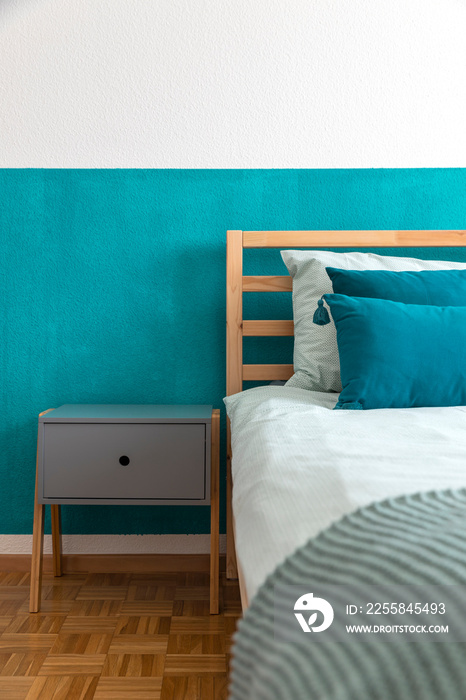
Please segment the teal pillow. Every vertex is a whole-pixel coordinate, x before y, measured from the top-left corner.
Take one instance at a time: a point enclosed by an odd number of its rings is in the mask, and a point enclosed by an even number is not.
[[[348,270],[331,267],[325,267],[331,280],[334,293],[357,297],[366,297],[382,299],[414,304],[424,304],[440,306],[466,306],[466,270],[428,270],[420,271]]]
[[[343,390],[334,409],[359,410],[363,409],[450,406],[466,405],[466,307],[419,305],[402,303],[378,299],[352,297],[336,294],[325,294],[323,298],[329,307],[336,327]]]

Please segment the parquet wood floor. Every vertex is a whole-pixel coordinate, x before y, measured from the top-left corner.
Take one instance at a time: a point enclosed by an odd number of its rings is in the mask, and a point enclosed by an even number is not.
[[[59,578],[44,573],[41,613],[29,614],[29,574],[21,572],[0,572],[0,699],[5,700],[221,700],[227,699],[229,652],[232,635],[242,612],[237,581],[229,581],[221,574],[219,615],[209,615],[209,573],[67,574]]]

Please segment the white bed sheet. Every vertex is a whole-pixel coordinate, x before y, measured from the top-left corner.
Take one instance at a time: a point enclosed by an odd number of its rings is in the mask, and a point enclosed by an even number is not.
[[[232,426],[232,442],[233,510],[235,522],[236,548],[249,602],[265,579],[286,556],[342,516],[378,500],[413,492],[466,487],[466,407],[393,409],[362,411],[332,411],[338,395],[286,387],[268,386],[248,390],[225,399]]]

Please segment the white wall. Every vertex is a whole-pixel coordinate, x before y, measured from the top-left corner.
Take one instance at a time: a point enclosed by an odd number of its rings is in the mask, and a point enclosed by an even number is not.
[[[466,165],[466,0],[134,0],[0,0],[0,167],[78,167],[223,168],[446,167]]]

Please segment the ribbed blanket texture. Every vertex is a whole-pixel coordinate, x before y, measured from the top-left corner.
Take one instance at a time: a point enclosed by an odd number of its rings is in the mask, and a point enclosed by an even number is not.
[[[276,586],[310,584],[310,589],[325,590],[326,585],[432,584],[466,586],[466,490],[450,490],[425,493],[391,499],[363,508],[343,518],[299,549],[276,569],[264,583],[240,622],[233,649],[230,700],[466,700],[466,643],[452,642],[355,643],[309,644],[309,635],[302,633],[293,645],[280,643],[274,636],[274,591]]]

